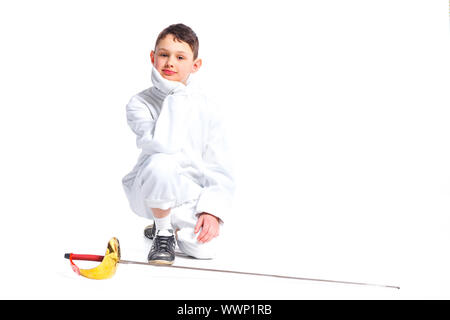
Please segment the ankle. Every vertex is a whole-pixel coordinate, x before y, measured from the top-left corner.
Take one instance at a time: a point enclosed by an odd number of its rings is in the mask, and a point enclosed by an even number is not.
[[[155,216],[154,219],[154,225],[156,233],[157,236],[158,234],[162,235],[158,232],[163,231],[164,231],[164,234],[166,234],[168,230],[171,230],[173,234],[173,228],[171,222],[171,218],[170,214],[168,214],[163,217],[158,218],[158,217]]]

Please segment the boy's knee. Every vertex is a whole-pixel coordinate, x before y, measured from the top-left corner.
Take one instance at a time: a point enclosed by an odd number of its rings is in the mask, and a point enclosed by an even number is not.
[[[182,252],[188,255],[197,259],[212,259],[216,256],[217,250],[217,237],[205,243],[201,243],[197,241],[197,235],[193,233],[193,230],[183,229],[176,232],[177,236],[177,242],[179,247]]]
[[[213,259],[216,255],[216,249],[214,245],[211,245],[212,239],[210,242],[206,243],[198,243],[198,244],[191,254],[194,258],[199,259]]]

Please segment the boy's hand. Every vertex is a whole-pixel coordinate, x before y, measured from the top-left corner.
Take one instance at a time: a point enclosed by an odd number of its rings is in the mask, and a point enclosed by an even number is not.
[[[198,233],[201,227],[202,230],[200,234],[197,239],[200,243],[205,243],[211,240],[219,235],[219,219],[213,215],[204,212],[199,215],[198,221],[194,229],[194,233]]]

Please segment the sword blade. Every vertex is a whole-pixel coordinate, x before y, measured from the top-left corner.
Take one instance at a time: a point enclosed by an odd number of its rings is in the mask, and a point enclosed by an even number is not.
[[[171,268],[192,270],[213,272],[226,273],[245,275],[259,276],[270,277],[295,280],[310,281],[333,283],[352,285],[373,286],[380,287],[396,289],[400,289],[399,286],[380,284],[362,282],[358,282],[337,280],[322,279],[290,276],[273,274],[261,273],[248,272],[229,270],[215,269],[207,268],[193,267],[173,265],[154,265],[149,263],[136,261],[124,260],[120,260],[119,263],[126,264],[134,264],[151,266],[166,267]]]

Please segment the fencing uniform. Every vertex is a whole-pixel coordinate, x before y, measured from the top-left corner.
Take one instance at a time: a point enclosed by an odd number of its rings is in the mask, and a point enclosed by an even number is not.
[[[127,123],[136,135],[136,144],[142,151],[134,168],[121,180],[131,208],[138,215],[152,220],[153,216],[151,208],[167,209],[172,207],[171,214],[172,225],[177,232],[178,245],[186,254],[200,258],[207,258],[212,256],[215,239],[203,244],[197,242],[193,231],[197,221],[198,213],[207,212],[219,218],[223,224],[230,209],[235,187],[229,153],[225,137],[226,133],[219,107],[201,94],[189,80],[187,84],[163,78],[156,69],[152,66],[152,78],[153,86],[132,97],[126,107]]]

